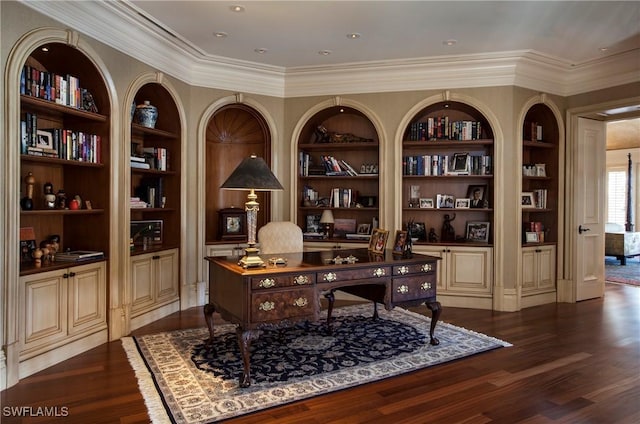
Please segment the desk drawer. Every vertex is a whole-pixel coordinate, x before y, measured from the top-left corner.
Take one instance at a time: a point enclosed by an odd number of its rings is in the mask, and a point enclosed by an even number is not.
[[[295,286],[303,286],[315,284],[315,274],[296,274],[294,275],[280,275],[255,277],[251,278],[251,285],[253,290],[268,289],[274,289]]]
[[[431,273],[435,272],[436,267],[436,263],[426,263],[422,264],[418,264],[400,265],[393,266],[393,276],[399,276],[413,274],[422,274]]]
[[[251,322],[259,322],[272,321],[305,316],[313,317],[316,310],[317,297],[313,288],[309,287],[310,288],[252,293],[251,312]]]
[[[436,280],[434,272],[420,276],[400,277],[394,278],[392,284],[392,299],[393,303],[422,299],[435,298],[436,294]]]
[[[387,277],[391,275],[391,267],[380,266],[380,267],[357,269],[349,269],[334,271],[321,272],[317,273],[317,283],[355,280],[364,279],[374,279],[383,277]]]

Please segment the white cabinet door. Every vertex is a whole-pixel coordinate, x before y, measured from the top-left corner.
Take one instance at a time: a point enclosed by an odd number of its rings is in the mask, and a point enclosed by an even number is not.
[[[538,246],[530,246],[522,248],[522,294],[533,294],[543,292],[555,291],[556,287],[556,263],[555,259],[556,251],[555,245],[542,245]]]
[[[179,286],[178,275],[179,261],[178,248],[134,256],[131,260],[132,298],[131,309],[133,318],[179,298]]]
[[[131,279],[132,283],[131,290],[131,306],[132,316],[136,316],[151,307],[155,301],[154,278],[153,272],[154,264],[152,257],[152,253],[132,257],[131,264]]]
[[[167,301],[177,300],[179,293],[178,270],[179,264],[178,251],[176,248],[171,250],[164,251],[152,256],[155,263],[156,280],[158,285],[156,302],[163,303]]]
[[[69,269],[68,290],[68,318],[69,334],[76,334],[97,326],[106,326],[107,321],[106,312],[106,266],[105,262],[96,263],[78,266]]]

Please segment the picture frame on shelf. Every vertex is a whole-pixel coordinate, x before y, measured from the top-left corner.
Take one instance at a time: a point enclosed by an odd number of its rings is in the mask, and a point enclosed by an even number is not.
[[[377,228],[373,230],[369,245],[368,250],[376,254],[383,254],[388,240],[389,231],[383,229]]]
[[[321,216],[320,214],[310,214],[306,216],[306,232],[311,233],[319,233],[321,228],[320,220]]]
[[[454,197],[453,195],[445,194],[437,194],[436,201],[436,205],[438,209],[450,209],[454,208]]]
[[[470,242],[478,242],[487,243],[489,239],[490,222],[486,221],[469,221],[466,225],[466,240]]]
[[[41,130],[37,130],[37,142],[36,147],[41,148],[47,151],[55,152],[54,144],[53,139],[53,134],[47,131]]]
[[[358,225],[357,230],[357,234],[366,235],[370,234],[371,228],[371,224],[367,223],[362,223]]]
[[[427,239],[426,226],[424,222],[410,222],[407,224],[409,228],[410,226],[411,233],[413,238],[424,241]]]
[[[334,224],[333,233],[334,237],[346,237],[346,234],[351,234],[356,232],[356,220],[352,219],[336,218],[334,220]]]
[[[246,210],[239,208],[227,208],[219,210],[219,238],[222,240],[241,240],[246,239],[248,235],[246,223]]]
[[[534,194],[533,192],[522,192],[521,195],[521,207],[524,209],[531,209],[536,207],[535,201]]]
[[[487,191],[487,185],[482,184],[478,185],[468,185],[467,196],[470,200],[469,208],[480,209],[484,209],[488,208]]]
[[[546,177],[546,164],[544,163],[537,163],[536,162],[535,167],[536,176],[541,177]]]
[[[455,208],[458,209],[469,209],[470,207],[470,205],[471,199],[467,198],[458,198],[456,199],[455,200]]]
[[[419,201],[419,206],[420,208],[429,209],[433,209],[434,207],[434,202],[433,198],[420,198]]]
[[[455,153],[452,158],[450,163],[451,167],[448,172],[449,175],[469,175],[470,171],[470,160],[469,153]]]
[[[397,230],[396,233],[394,241],[393,249],[393,253],[396,254],[401,254],[404,252],[404,248],[407,241],[407,231],[401,230]]]
[[[525,242],[528,243],[539,243],[540,241],[538,232],[526,232],[525,235]]]

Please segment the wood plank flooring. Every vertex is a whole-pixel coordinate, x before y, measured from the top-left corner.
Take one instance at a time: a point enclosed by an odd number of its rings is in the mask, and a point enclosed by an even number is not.
[[[256,413],[227,422],[237,424],[261,423],[298,424],[356,423],[391,424],[439,422],[447,423],[640,423],[640,288],[616,284],[606,284],[606,297],[573,304],[545,305],[511,313],[444,307],[442,320],[514,343],[513,347],[500,349],[457,361],[377,382]],[[119,340],[98,347],[22,380],[19,384],[1,393],[0,423],[147,423],[149,419],[134,375]],[[205,325],[200,307],[174,314],[136,331],[134,335]],[[39,407],[55,408],[64,416],[58,418],[16,417],[11,414],[27,406],[35,413]]]

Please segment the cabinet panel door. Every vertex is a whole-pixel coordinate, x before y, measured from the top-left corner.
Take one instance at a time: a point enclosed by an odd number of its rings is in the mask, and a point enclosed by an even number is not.
[[[437,269],[436,280],[437,288],[438,292],[446,291],[445,274],[447,265],[446,256],[441,249],[437,250],[430,250],[431,248],[424,249],[423,247],[419,246],[414,246],[413,251],[417,253],[428,255],[440,258],[440,259],[437,263]]]
[[[154,260],[155,264],[156,272],[155,278],[158,286],[157,289],[157,300],[158,302],[170,299],[176,298],[178,294],[178,250],[170,250],[160,254],[158,259]]]
[[[448,282],[447,290],[460,292],[490,294],[492,293],[492,250],[489,248],[471,248],[467,249],[461,248],[452,248],[449,254],[448,269],[448,274],[449,278]]]
[[[22,279],[24,283],[23,295],[24,315],[22,336],[23,344],[22,352],[63,339],[67,334],[67,322],[66,318],[67,304],[67,279],[63,277],[65,270],[40,274]]]
[[[537,270],[538,288],[543,289],[554,289],[556,284],[555,246],[546,246],[538,250],[538,266]]]
[[[106,325],[106,289],[105,262],[93,264],[71,268],[69,282],[69,334],[77,333],[94,326]]]
[[[154,286],[153,263],[152,255],[141,255],[132,260],[131,265],[131,281],[132,279],[131,309],[134,316],[136,312],[141,311],[150,306],[153,305],[155,297],[154,292]]]
[[[527,292],[536,288],[536,284],[537,260],[535,251],[531,249],[523,249],[522,256],[522,288],[523,292]]]

